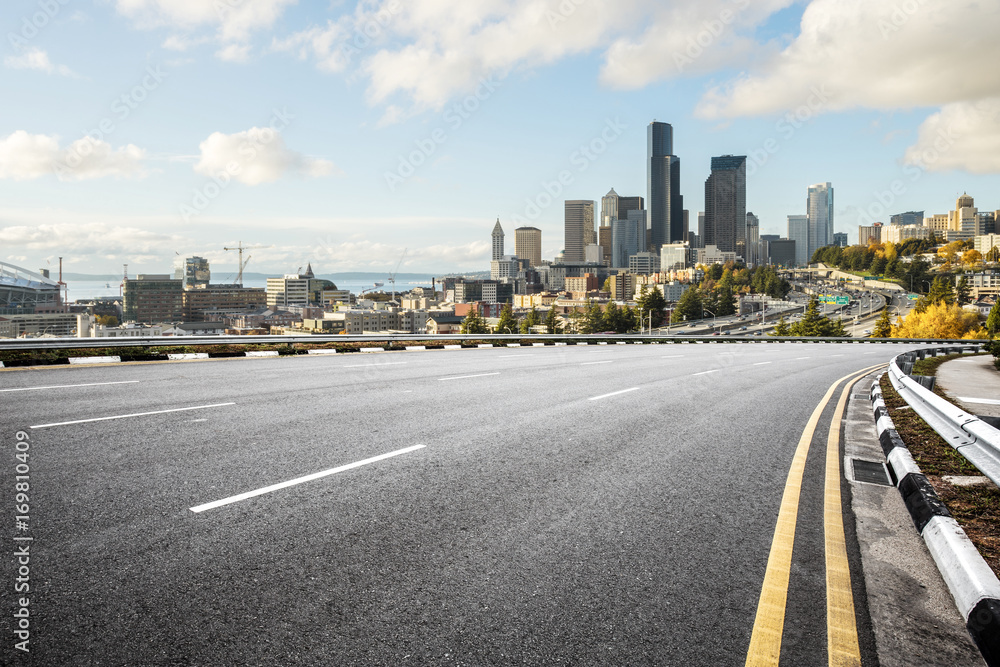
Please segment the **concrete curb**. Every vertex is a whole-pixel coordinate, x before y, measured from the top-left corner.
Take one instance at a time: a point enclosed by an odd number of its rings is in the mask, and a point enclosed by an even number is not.
[[[877,434],[887,461],[890,474],[918,531],[932,556],[966,624],[966,628],[990,667],[1000,667],[1000,582],[961,527],[950,514],[912,457],[896,430],[883,400],[879,377],[872,386],[870,396]]]

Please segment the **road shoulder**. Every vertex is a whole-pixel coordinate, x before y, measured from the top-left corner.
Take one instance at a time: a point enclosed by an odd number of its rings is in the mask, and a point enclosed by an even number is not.
[[[914,664],[950,666],[983,666],[982,657],[965,628],[965,624],[925,544],[915,529],[896,487],[854,481],[853,460],[884,462],[884,456],[878,441],[868,393],[877,374],[872,374],[858,382],[852,391],[845,422],[845,473],[851,490],[850,501],[856,524],[856,532],[869,610],[879,663],[883,667],[907,667]]]

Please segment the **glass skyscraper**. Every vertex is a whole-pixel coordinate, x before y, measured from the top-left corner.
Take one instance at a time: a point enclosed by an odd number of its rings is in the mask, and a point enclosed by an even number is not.
[[[650,229],[650,244],[655,252],[659,252],[659,247],[666,243],[686,241],[683,220],[683,201],[680,190],[679,158],[673,154],[672,128],[671,124],[653,121],[647,126],[647,201]]]
[[[834,210],[833,189],[831,183],[827,182],[808,186],[807,211],[809,234],[808,258],[811,259],[815,249],[833,244]]]
[[[711,158],[711,172],[705,184],[704,246],[715,245],[720,251],[729,252],[745,253],[746,229],[746,156],[725,155]]]

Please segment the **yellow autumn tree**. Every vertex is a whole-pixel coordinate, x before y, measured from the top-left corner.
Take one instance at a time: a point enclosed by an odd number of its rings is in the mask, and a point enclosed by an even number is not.
[[[943,339],[986,338],[986,333],[979,324],[976,312],[965,310],[956,304],[949,305],[942,301],[938,301],[929,305],[921,312],[912,311],[897,324],[892,327],[892,338],[939,338]]]

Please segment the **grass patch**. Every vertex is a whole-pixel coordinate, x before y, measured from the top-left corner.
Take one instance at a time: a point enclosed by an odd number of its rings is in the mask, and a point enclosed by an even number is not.
[[[965,531],[994,572],[1000,574],[1000,489],[993,486],[959,487],[944,480],[942,476],[965,476],[980,475],[979,471],[944,440],[911,409],[893,388],[887,374],[880,379],[883,399],[897,431],[916,462],[948,509]]]

